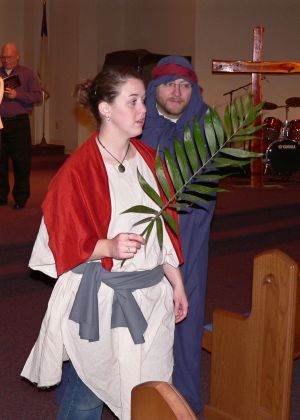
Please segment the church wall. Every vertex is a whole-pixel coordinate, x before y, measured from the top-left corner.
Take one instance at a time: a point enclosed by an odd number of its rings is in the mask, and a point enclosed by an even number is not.
[[[284,2],[280,0],[248,1],[231,0],[227,2],[220,0],[196,1],[195,26],[196,30],[195,41],[195,62],[200,81],[204,88],[204,98],[210,104],[222,108],[224,103],[229,101],[229,96],[221,96],[226,92],[251,82],[251,75],[242,76],[229,74],[221,75],[212,74],[211,69],[212,59],[236,60],[252,60],[253,46],[253,27],[262,25],[264,29],[263,42],[263,60],[270,61],[300,61],[300,27],[298,23],[300,8],[299,0],[288,0]],[[285,106],[285,100],[290,97],[300,96],[300,74],[295,75],[270,75],[262,82],[263,96],[264,100]],[[265,112],[265,116],[274,116],[285,121],[285,108]],[[290,108],[289,119],[300,118],[300,108]],[[239,94],[245,93],[242,89]]]
[[[299,15],[300,5],[299,0],[282,0],[248,1],[232,0],[225,2],[221,0],[87,0],[47,0],[49,59],[49,84],[50,98],[46,103],[46,138],[50,143],[65,143],[67,152],[73,151],[86,137],[93,128],[91,121],[85,112],[76,108],[71,93],[76,83],[85,78],[92,77],[99,71],[108,52],[124,49],[136,49],[143,48],[155,53],[191,55],[201,84],[204,89],[204,97],[207,102],[220,108],[229,98],[223,97],[223,93],[250,82],[250,76],[224,75],[212,75],[211,70],[211,59],[252,59],[253,28],[260,24],[265,27],[263,57],[267,60],[300,60],[300,28],[297,20]],[[20,49],[23,63],[37,71],[38,66],[42,4],[42,0],[1,0],[0,27],[0,43],[10,40],[15,41]],[[287,97],[300,96],[300,75],[267,76],[267,80],[263,82],[264,99],[282,105]],[[41,137],[41,110],[36,107],[33,118],[33,142],[38,143]],[[298,107],[290,110],[289,119],[300,118]],[[282,108],[271,113],[282,119],[286,118]]]
[[[157,0],[148,1],[132,0],[103,0],[97,2],[97,26],[98,32],[96,41],[97,49],[98,63],[96,71],[100,70],[105,58],[105,55],[110,52],[125,49],[146,49],[152,52],[169,54],[176,53],[187,55],[191,55],[194,47],[194,0],[187,0],[183,3],[182,0],[165,0],[161,1]],[[81,129],[81,135],[79,142],[85,139],[85,133],[89,130],[90,124],[86,124],[87,129]],[[96,49],[90,43],[90,56],[94,56]],[[85,30],[84,25],[81,28],[83,34]]]
[[[17,42],[21,52],[23,55],[24,49],[24,4],[25,0],[1,0],[0,17],[0,39],[1,45],[5,42],[11,41],[13,42]]]
[[[57,144],[64,143],[68,152],[72,152],[86,137],[94,127],[87,113],[75,106],[75,102],[71,95],[75,84],[82,79],[93,77],[100,69],[108,52],[125,49],[136,49],[143,48],[153,52],[168,54],[177,53],[190,56],[194,48],[194,0],[155,0],[151,1],[129,0],[47,0],[48,42],[48,76],[50,97],[45,106],[46,121],[45,128],[45,137],[48,142]],[[2,0],[1,6],[0,31],[2,43],[9,39],[17,43],[22,55],[22,63],[38,71],[40,34],[42,10],[42,0]],[[42,136],[42,106],[35,107],[33,118],[33,143],[39,143]],[[13,29],[9,23],[13,20],[15,24]]]
[[[125,10],[124,8],[126,31],[126,44],[129,46],[137,46],[133,48],[143,48],[155,53],[164,54],[174,54],[191,55],[194,48],[194,18],[195,0],[153,0],[149,1],[131,0],[127,0]]]

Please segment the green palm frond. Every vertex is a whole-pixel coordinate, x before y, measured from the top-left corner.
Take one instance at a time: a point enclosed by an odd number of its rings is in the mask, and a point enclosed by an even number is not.
[[[166,148],[163,152],[164,158],[174,189],[172,194],[166,176],[162,159],[157,151],[155,169],[158,182],[166,197],[167,201],[165,204],[160,196],[147,182],[137,170],[138,179],[142,189],[154,202],[160,210],[155,210],[149,207],[138,205],[127,209],[124,213],[133,212],[149,215],[134,225],[147,224],[142,233],[147,243],[154,226],[155,226],[159,245],[161,249],[163,245],[163,221],[177,234],[177,224],[167,211],[169,209],[181,210],[183,208],[194,205],[202,201],[210,200],[215,197],[217,192],[226,191],[218,186],[218,181],[233,173],[224,174],[219,168],[235,168],[244,166],[250,163],[252,159],[259,158],[262,154],[230,146],[237,142],[251,141],[255,139],[255,133],[262,129],[263,125],[253,125],[259,116],[263,107],[263,103],[254,106],[252,96],[248,94],[246,98],[238,98],[225,108],[223,122],[214,108],[208,108],[204,120],[204,128],[205,138],[200,128],[196,117],[193,122],[193,133],[189,127],[185,127],[183,143],[178,139],[174,138],[174,155]]]

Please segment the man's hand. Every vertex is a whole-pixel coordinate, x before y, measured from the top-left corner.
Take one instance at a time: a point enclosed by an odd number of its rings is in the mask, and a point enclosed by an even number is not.
[[[4,91],[5,96],[9,98],[10,99],[15,99],[17,95],[16,90],[12,88],[6,88]]]

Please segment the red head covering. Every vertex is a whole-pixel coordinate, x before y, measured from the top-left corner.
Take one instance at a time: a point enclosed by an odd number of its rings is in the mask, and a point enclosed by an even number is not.
[[[163,64],[165,65],[158,66],[153,68],[152,73],[152,78],[155,79],[159,77],[167,75],[168,76],[172,75],[177,76],[179,77],[177,78],[183,77],[191,80],[191,82],[196,83],[197,83],[197,78],[196,74],[192,69],[175,64]]]

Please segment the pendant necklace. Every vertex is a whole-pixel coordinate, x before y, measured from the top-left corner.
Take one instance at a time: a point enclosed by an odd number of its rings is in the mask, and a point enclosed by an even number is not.
[[[125,165],[124,167],[123,163],[128,153],[130,147],[130,143],[129,141],[128,146],[126,152],[122,161],[120,161],[106,148],[100,140],[98,136],[97,135],[97,140],[99,143],[108,154],[119,163],[118,167],[118,171],[121,173],[124,173],[125,171]]]

